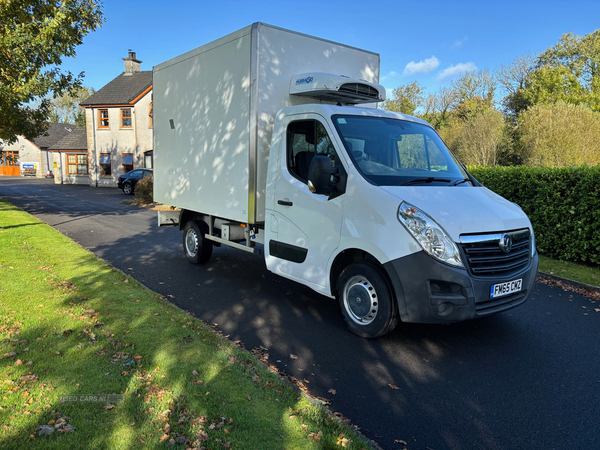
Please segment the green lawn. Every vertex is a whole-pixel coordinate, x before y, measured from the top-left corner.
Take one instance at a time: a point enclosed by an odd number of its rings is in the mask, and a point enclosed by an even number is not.
[[[600,268],[598,267],[585,265],[564,261],[557,260],[541,255],[540,254],[539,271],[542,272],[547,273],[594,286],[600,286]]]
[[[213,330],[113,268],[51,228],[0,199],[0,448],[103,448],[120,449],[143,448],[270,449],[369,448],[369,443],[335,420],[323,409],[310,403],[247,352],[242,350]],[[118,394],[111,398],[101,396]]]

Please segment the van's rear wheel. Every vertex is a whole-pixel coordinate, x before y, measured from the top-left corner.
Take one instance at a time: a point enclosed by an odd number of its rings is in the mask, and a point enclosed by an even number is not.
[[[208,225],[203,221],[188,221],[184,227],[183,242],[184,253],[189,262],[193,264],[202,264],[207,262],[210,258],[212,254],[212,250],[213,246],[211,241],[205,238],[205,236],[209,231]]]
[[[379,269],[370,264],[362,262],[350,266],[343,271],[338,280],[337,292],[344,319],[349,329],[359,336],[367,338],[376,338],[392,331],[398,322],[397,308],[394,297],[387,281]]]

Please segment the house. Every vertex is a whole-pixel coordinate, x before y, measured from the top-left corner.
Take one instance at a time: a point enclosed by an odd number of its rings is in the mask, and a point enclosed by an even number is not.
[[[140,71],[141,61],[137,60],[135,52],[130,51],[128,57],[123,59],[125,63],[125,71],[79,105],[86,109],[87,158],[88,176],[90,186],[117,186],[118,176],[136,168],[152,168],[153,135],[152,102],[152,71]]]
[[[33,140],[29,140],[20,135],[13,144],[3,146],[3,155],[0,161],[0,175],[15,176],[34,176],[39,178],[46,176],[49,171],[53,172],[53,159],[48,150],[54,144],[70,133],[74,127],[73,125],[58,123],[49,123],[47,131],[43,134]]]
[[[54,179],[56,184],[81,184],[90,185],[88,162],[87,137],[86,127],[72,126],[72,131],[66,135],[61,139],[49,147],[48,151],[53,154],[53,167]]]

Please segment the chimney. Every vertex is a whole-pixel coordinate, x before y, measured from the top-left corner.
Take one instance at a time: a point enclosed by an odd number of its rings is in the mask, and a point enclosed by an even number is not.
[[[129,50],[127,58],[122,58],[125,62],[125,75],[132,75],[136,73],[140,73],[140,65],[142,61],[136,59],[136,53],[130,50]]]

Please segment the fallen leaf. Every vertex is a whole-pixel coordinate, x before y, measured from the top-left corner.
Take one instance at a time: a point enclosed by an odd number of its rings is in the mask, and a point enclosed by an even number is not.
[[[334,389],[329,389],[328,392],[334,395],[336,395],[336,392],[338,392]]]
[[[111,404],[107,404],[103,406],[103,409],[108,410],[115,408],[115,406]]]
[[[15,363],[15,365],[19,366],[23,364],[21,360],[19,358]]]
[[[169,435],[167,434],[165,434],[160,438],[160,442],[162,442],[169,438]]]
[[[397,390],[399,390],[402,389],[397,386],[392,384],[388,384],[388,386],[392,389]]]
[[[293,354],[290,354],[290,359],[294,360],[298,360],[298,356]]]
[[[192,373],[193,376],[197,376],[200,374],[195,370],[193,370]]]

